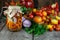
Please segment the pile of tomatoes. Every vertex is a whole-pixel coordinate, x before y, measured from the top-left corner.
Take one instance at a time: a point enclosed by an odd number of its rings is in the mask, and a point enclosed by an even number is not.
[[[30,18],[35,22],[39,24],[46,24],[48,26],[45,28],[51,31],[53,30],[60,31],[60,15],[58,3],[57,2],[54,4],[50,5],[46,7],[42,7],[40,10],[34,9],[33,9],[31,13],[30,11],[29,18]]]

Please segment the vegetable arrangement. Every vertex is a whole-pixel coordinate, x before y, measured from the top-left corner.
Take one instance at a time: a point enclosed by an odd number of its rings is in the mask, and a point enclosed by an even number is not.
[[[46,6],[41,8],[42,9],[32,9],[32,11],[30,11],[30,12],[23,15],[24,19],[22,17],[22,20],[26,19],[24,20],[30,20],[25,22],[23,21],[22,25],[23,23],[23,27],[25,27],[25,30],[29,33],[33,33],[34,31],[34,35],[39,35],[47,31],[47,30],[51,31],[56,30],[56,31],[60,31],[60,16],[59,9],[57,1],[55,4],[49,5],[47,8]],[[28,23],[27,24],[27,22],[28,22]],[[25,24],[24,25],[24,23],[25,23]],[[30,25],[29,26],[29,24],[30,24]],[[25,25],[27,26],[24,26]]]
[[[25,1],[24,0],[23,1],[21,0],[21,2],[20,3],[18,2],[18,3],[16,3],[17,6],[19,6],[19,10],[18,11],[20,10],[20,13],[22,13],[20,15],[23,15],[21,17],[19,16],[19,17],[17,20],[21,19],[20,21],[22,20],[22,22],[18,22],[17,25],[19,24],[20,26],[17,26],[20,30],[22,27],[20,27],[22,24],[23,28],[25,31],[31,34],[34,33],[34,35],[38,36],[37,35],[43,34],[44,32],[46,32],[48,29],[49,31],[53,31],[53,30],[60,31],[60,12],[59,12],[59,6],[57,2],[55,4],[49,5],[41,8],[39,9],[35,9],[35,8],[33,8],[33,6],[32,6],[33,5],[33,2],[31,0],[29,1],[27,0]],[[15,23],[14,22],[11,22],[11,19],[9,23],[7,19],[7,25],[9,25],[10,28],[9,29],[13,28],[16,29],[16,27],[10,26]],[[30,5],[26,4],[29,3]],[[29,2],[32,2],[31,4]],[[10,18],[13,18],[10,16]],[[27,1],[27,3],[25,3]],[[22,4],[20,5],[20,3]],[[23,5],[22,7],[21,5]],[[11,25],[9,25],[10,23]],[[15,24],[14,26],[16,26]],[[25,6],[27,6],[25,7]],[[21,23],[23,23],[21,24]],[[25,3],[25,4],[24,3]],[[15,5],[15,4],[14,5]],[[32,5],[31,4],[32,4]],[[16,16],[16,15],[15,16]],[[21,18],[22,18],[22,19]],[[15,20],[16,21],[16,20]],[[12,30],[13,30],[13,29]]]

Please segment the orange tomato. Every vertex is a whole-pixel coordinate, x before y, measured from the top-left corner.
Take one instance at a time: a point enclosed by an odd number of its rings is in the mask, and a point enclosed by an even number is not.
[[[43,20],[46,20],[46,17],[42,17]]]
[[[37,23],[41,23],[42,22],[42,18],[38,16],[36,16],[32,19]]]
[[[56,13],[55,12],[55,10],[51,10],[52,14]]]
[[[43,16],[47,16],[47,12],[45,11],[42,12]]]
[[[50,28],[49,31],[53,31],[53,28]]]

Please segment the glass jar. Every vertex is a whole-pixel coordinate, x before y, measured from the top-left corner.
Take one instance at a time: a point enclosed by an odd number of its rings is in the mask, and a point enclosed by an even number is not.
[[[18,31],[22,29],[22,14],[18,15],[20,16],[15,16],[11,19],[8,17],[7,16],[6,23],[7,28],[11,31]]]
[[[9,10],[5,10],[4,15],[6,12],[6,24],[7,28],[11,31],[18,31],[22,29],[22,14],[20,10],[21,9],[16,6],[12,7],[14,6],[12,6],[7,9]],[[14,9],[14,7],[15,7],[15,8]]]

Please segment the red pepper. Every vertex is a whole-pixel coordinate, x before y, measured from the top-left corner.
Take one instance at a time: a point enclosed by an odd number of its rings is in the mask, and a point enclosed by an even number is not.
[[[58,12],[59,11],[59,7],[58,2],[56,2],[56,6],[55,10]]]
[[[33,8],[33,2],[29,1],[31,2],[26,2],[25,5],[28,9],[29,7],[32,8]]]
[[[20,4],[26,6],[28,8],[33,8],[34,6],[34,4],[32,0],[20,0]]]

